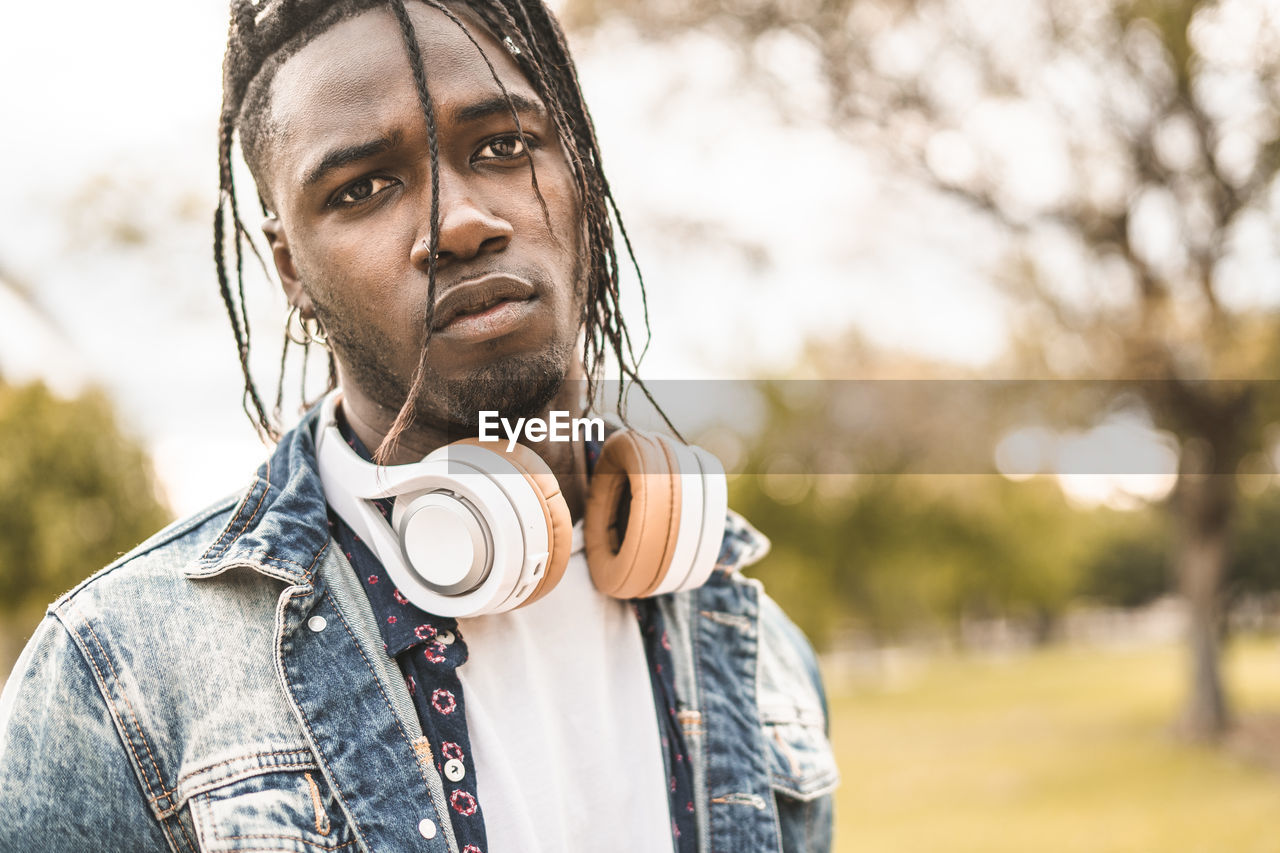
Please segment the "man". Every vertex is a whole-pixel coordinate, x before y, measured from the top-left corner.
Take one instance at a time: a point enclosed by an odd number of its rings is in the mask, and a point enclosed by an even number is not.
[[[355,529],[317,455],[317,443],[335,435],[389,477],[463,434],[476,434],[482,411],[549,419],[557,412],[583,413],[582,383],[592,389],[606,348],[633,378],[599,154],[558,24],[539,3],[270,0],[234,3],[225,71],[220,159],[224,196],[215,229],[219,278],[245,373],[246,397],[261,428],[273,429],[248,368],[249,330],[223,257],[228,229],[239,257],[243,229],[232,176],[231,146],[237,130],[268,218],[263,226],[285,294],[311,340],[323,330],[338,392],[284,436],[245,494],[167,529],[55,603],[14,671],[0,707],[0,850],[191,850],[660,851],[806,851],[828,849],[835,770],[825,735],[825,706],[812,654],[800,634],[739,569],[764,553],[764,539],[730,512],[711,577],[695,589],[625,602],[599,593],[576,540],[559,584],[525,608],[454,618],[419,607],[393,583],[392,557]],[[600,444],[581,438],[533,445],[573,521],[583,517]],[[447,546],[427,537],[428,563]]]

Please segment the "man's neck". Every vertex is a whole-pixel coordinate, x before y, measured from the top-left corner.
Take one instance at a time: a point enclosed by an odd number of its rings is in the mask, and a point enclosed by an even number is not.
[[[585,446],[581,438],[568,441],[543,441],[525,444],[540,456],[556,477],[572,517],[576,521],[582,517],[587,489],[587,475]],[[364,398],[356,391],[344,391],[342,413],[349,427],[364,445],[372,451],[379,447],[387,434],[396,414]],[[415,424],[401,435],[391,455],[389,465],[406,464],[419,461],[431,452],[458,438],[461,432],[430,424]],[[581,416],[577,382],[566,382],[548,405],[533,416],[549,420],[553,411],[570,412],[573,417]],[[507,438],[503,436],[501,445],[494,446],[505,447]]]

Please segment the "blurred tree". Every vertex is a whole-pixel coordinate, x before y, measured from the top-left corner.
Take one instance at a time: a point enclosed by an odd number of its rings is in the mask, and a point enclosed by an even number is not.
[[[1170,572],[1169,549],[1170,540],[1166,515],[1149,509],[1124,513],[1119,523],[1106,524],[1106,529],[1098,531],[1098,544],[1086,565],[1079,592],[1088,600],[1105,605],[1124,608],[1142,607],[1173,591],[1173,579]]]
[[[974,459],[989,460],[997,435],[990,425],[1001,420],[997,407],[980,406],[965,429],[936,416],[938,393],[989,390],[978,384],[887,381],[848,383],[789,381],[758,384],[763,410],[760,428],[748,436],[733,468],[743,473],[731,483],[732,504],[771,536],[774,552],[754,571],[820,647],[841,631],[853,629],[878,642],[897,641],[921,631],[945,633],[961,644],[966,623],[1004,619],[1037,641],[1049,640],[1058,618],[1078,594],[1093,547],[1095,516],[1071,507],[1054,481],[1042,477],[1016,483],[1000,476],[975,474],[964,466]],[[728,426],[721,424],[698,440],[715,450]]]
[[[1251,597],[1264,598],[1280,592],[1280,491],[1273,488],[1243,502],[1237,530],[1237,542],[1227,574],[1225,601],[1230,605]]]
[[[0,671],[6,671],[21,643],[38,622],[46,604],[162,526],[170,517],[159,498],[148,458],[138,444],[120,432],[107,398],[95,391],[70,400],[54,397],[42,383],[14,386],[0,381],[0,484]]]
[[[1280,323],[1274,310],[1274,236],[1280,205],[1280,14],[1273,3],[1243,0],[864,0],[567,0],[567,24],[583,31],[617,14],[659,38],[693,27],[720,32],[741,49],[747,65],[788,110],[795,108],[795,65],[773,62],[778,44],[807,51],[819,73],[827,117],[836,132],[884,157],[893,169],[1001,228],[1010,250],[1001,278],[1021,304],[1018,362],[1040,375],[1142,381],[1134,386],[1157,426],[1174,434],[1180,442],[1179,478],[1173,499],[1176,577],[1190,612],[1191,687],[1181,723],[1191,738],[1216,738],[1231,719],[1219,668],[1223,586],[1239,499],[1234,474],[1262,445],[1268,412],[1248,379],[1273,376],[1280,365]]]

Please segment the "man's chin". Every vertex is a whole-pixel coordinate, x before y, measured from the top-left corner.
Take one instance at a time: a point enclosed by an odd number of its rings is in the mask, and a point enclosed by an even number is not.
[[[548,353],[537,356],[505,359],[469,372],[465,377],[437,377],[422,401],[422,414],[433,420],[441,418],[472,436],[478,428],[480,411],[495,411],[508,418],[530,417],[542,413],[561,391],[568,374],[567,361],[558,354]]]

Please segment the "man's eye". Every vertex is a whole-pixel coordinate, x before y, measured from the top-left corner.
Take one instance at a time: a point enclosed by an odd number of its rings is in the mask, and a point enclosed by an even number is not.
[[[396,183],[393,179],[382,177],[371,177],[361,179],[349,185],[334,198],[334,205],[348,205],[355,204],[368,199]]]
[[[476,156],[480,159],[510,159],[524,155],[526,151],[526,145],[519,135],[508,135],[495,138],[486,143]]]

